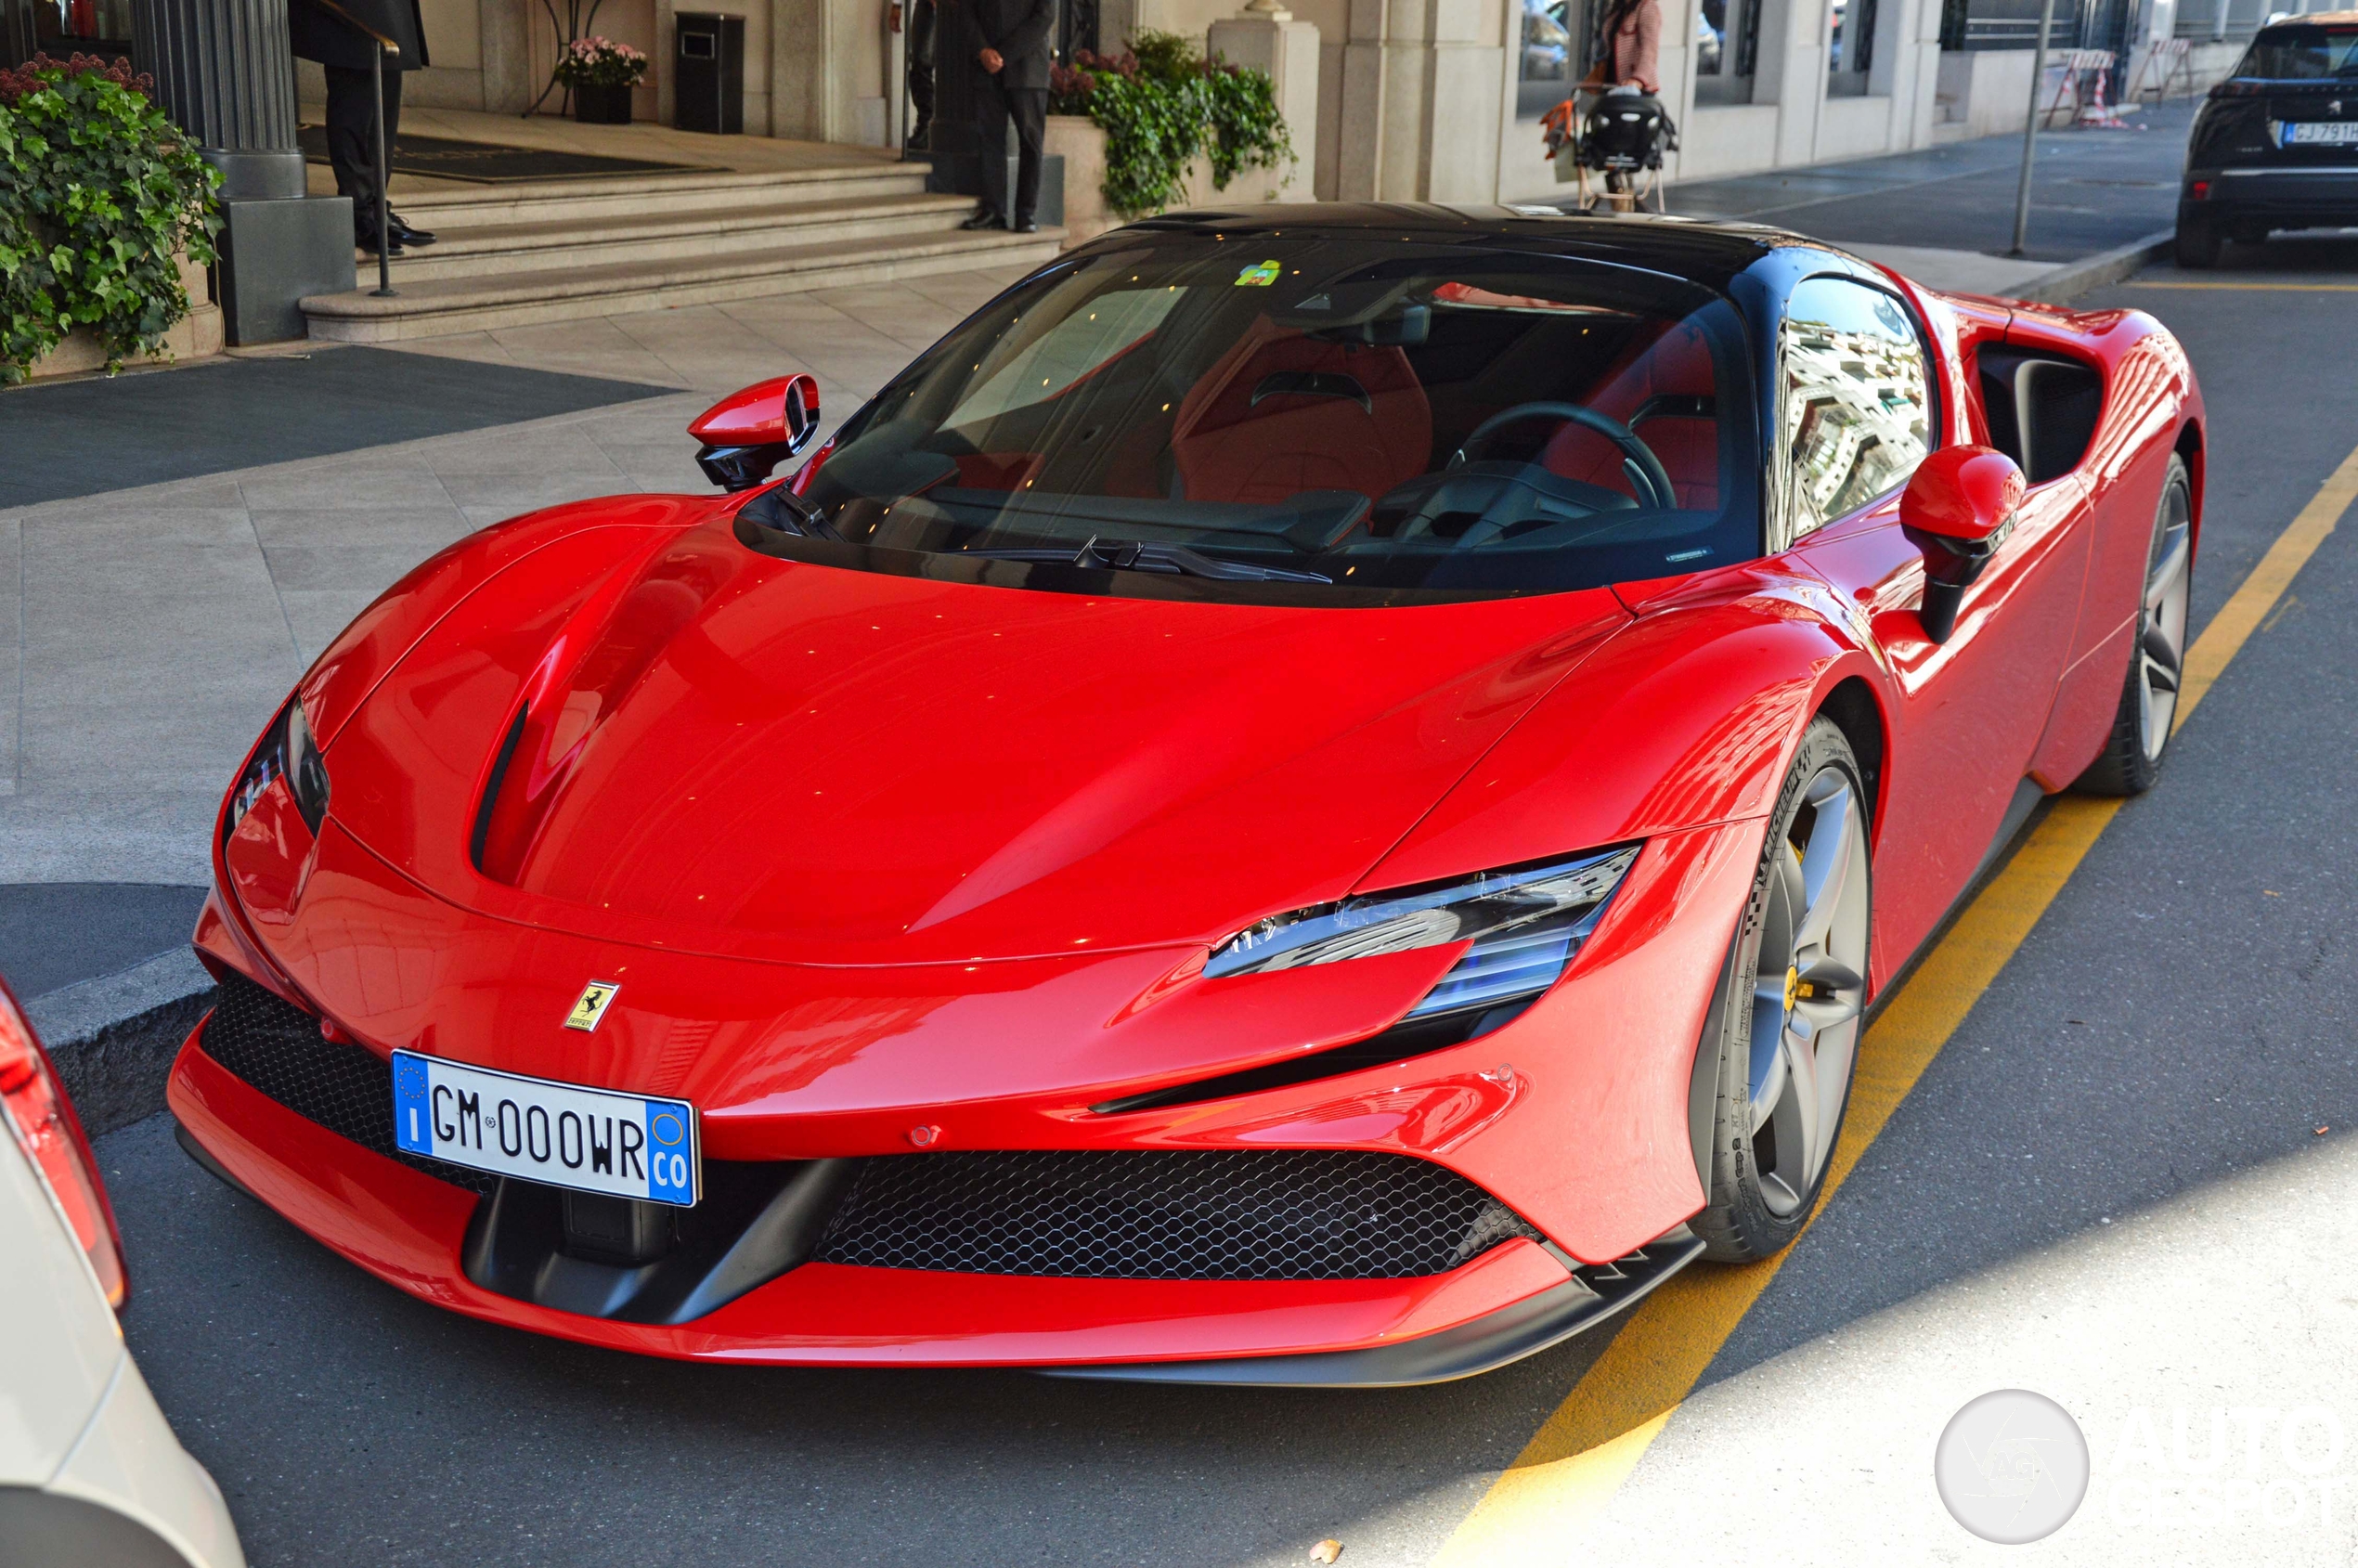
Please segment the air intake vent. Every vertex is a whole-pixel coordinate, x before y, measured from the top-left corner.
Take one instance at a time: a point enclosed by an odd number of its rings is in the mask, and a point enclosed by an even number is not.
[[[818,1261],[873,1266],[1029,1276],[1168,1279],[1322,1279],[1409,1277],[1443,1273],[1514,1237],[1539,1238],[1530,1225],[1482,1188],[1439,1165],[1412,1157],[1366,1151],[1055,1151],[946,1153],[868,1159],[816,1255]]]
[[[447,1183],[479,1193],[490,1192],[499,1177],[402,1152],[395,1145],[391,1075],[388,1064],[360,1044],[323,1039],[317,1017],[234,971],[222,979],[215,1006],[204,1027],[201,1046],[214,1062],[275,1101],[349,1141]]]

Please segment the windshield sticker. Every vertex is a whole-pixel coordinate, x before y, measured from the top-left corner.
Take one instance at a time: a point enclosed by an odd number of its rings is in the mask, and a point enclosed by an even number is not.
[[[1237,287],[1265,287],[1273,285],[1280,276],[1280,264],[1276,259],[1268,259],[1241,270],[1236,281]]]

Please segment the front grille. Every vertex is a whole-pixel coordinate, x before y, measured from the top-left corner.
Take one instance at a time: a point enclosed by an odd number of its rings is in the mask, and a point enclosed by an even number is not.
[[[222,979],[214,1010],[204,1026],[201,1047],[216,1063],[275,1101],[343,1137],[438,1179],[478,1193],[489,1193],[499,1177],[400,1151],[395,1145],[391,1072],[387,1063],[358,1043],[322,1038],[317,1018],[234,971]]]
[[[1167,1279],[1323,1279],[1419,1276],[1445,1272],[1514,1237],[1539,1238],[1528,1224],[1473,1183],[1436,1164],[1411,1157],[1368,1151],[1058,1151],[944,1153],[870,1158],[815,1255],[820,1261],[873,1266],[1030,1276]]]

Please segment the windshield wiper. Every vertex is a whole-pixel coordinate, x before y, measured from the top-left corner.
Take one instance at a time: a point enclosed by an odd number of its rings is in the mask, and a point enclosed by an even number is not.
[[[1331,583],[1334,579],[1322,574],[1218,559],[1185,546],[1137,540],[1104,540],[1095,535],[1075,551],[1060,548],[1017,547],[971,549],[957,553],[993,559],[1065,564],[1080,567],[1180,575],[1216,579]]]
[[[783,482],[760,492],[740,509],[739,515],[762,526],[795,535],[841,540],[844,537],[819,510],[792,492]]]

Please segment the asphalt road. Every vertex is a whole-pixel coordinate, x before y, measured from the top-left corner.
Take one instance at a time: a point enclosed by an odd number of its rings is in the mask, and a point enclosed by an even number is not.
[[[136,1279],[128,1340],[183,1440],[222,1483],[259,1568],[351,1562],[458,1564],[1296,1563],[1321,1536],[1341,1538],[1351,1565],[1426,1562],[1602,1346],[1592,1338],[1470,1383],[1380,1393],[1254,1393],[1059,1383],[1017,1375],[741,1371],[648,1362],[532,1338],[440,1314],[360,1275],[188,1163],[159,1117],[100,1142]],[[1717,1359],[1705,1381],[1721,1381],[1885,1306],[2148,1209],[2357,1124],[2358,779],[2349,766],[2358,700],[2347,675],[2358,613],[2358,525],[2344,523],[2178,738],[2158,790],[2124,810]],[[2199,627],[2358,440],[2358,242],[2293,242],[2231,253],[2225,269],[2191,279],[2159,267],[2086,303],[2149,309],[2184,340],[2210,398],[2212,460],[2194,610]],[[2186,1281],[2188,1311],[2203,1311],[2200,1278]],[[2248,285],[2335,282],[2340,292]]]
[[[2011,245],[2023,139],[2016,133],[1859,161],[1680,184],[1667,190],[1667,207],[1673,214],[1751,221],[1794,228],[1844,244],[1899,245],[2002,253]],[[2126,244],[2171,227],[2194,99],[2152,106],[2129,117],[2130,130],[2060,129],[2039,137],[2026,256],[2057,263]]]

